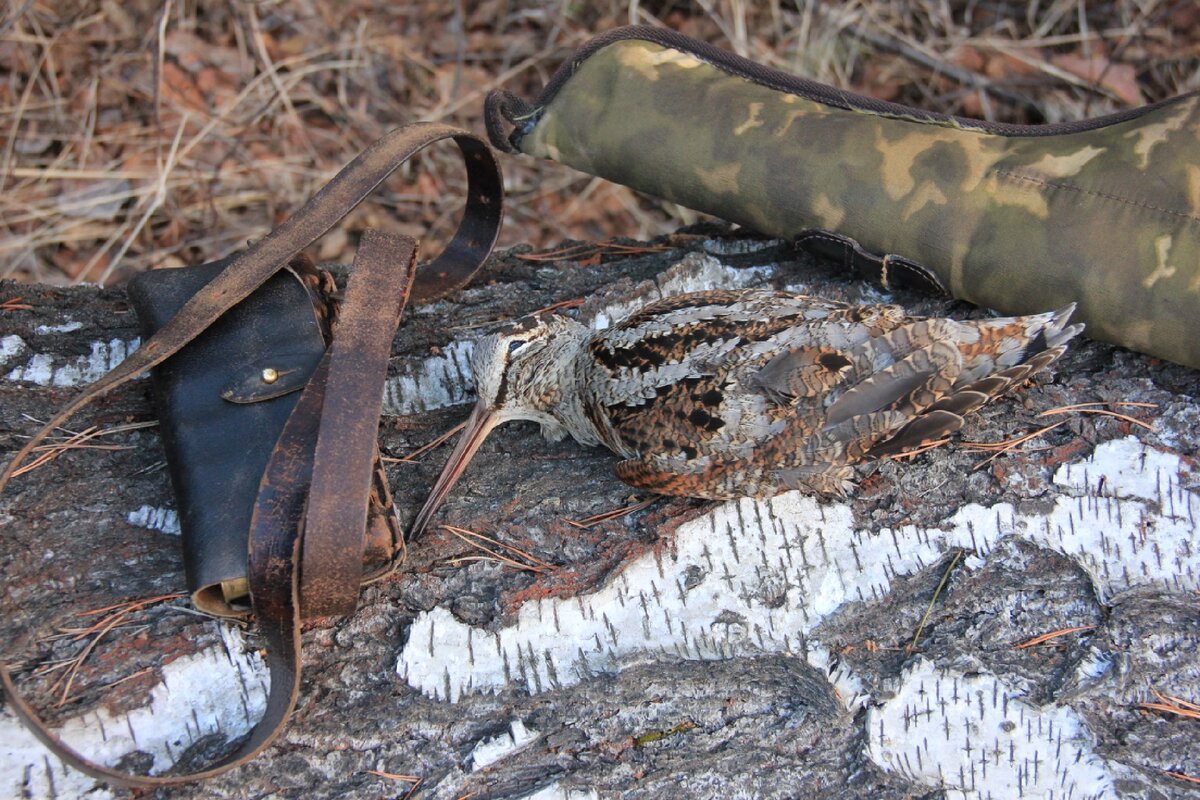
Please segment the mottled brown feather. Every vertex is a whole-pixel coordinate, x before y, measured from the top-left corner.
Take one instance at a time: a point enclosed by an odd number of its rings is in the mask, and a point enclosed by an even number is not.
[[[780,293],[750,291],[697,293],[652,304],[589,341],[589,354],[638,353],[615,366],[611,357],[592,358],[580,372],[587,378],[582,390],[590,415],[605,417],[619,451],[635,456],[617,466],[618,477],[636,487],[660,493],[720,498],[769,495],[789,487],[834,494],[847,489],[851,466],[864,459],[920,446],[961,428],[963,417],[1054,361],[1079,328],[1065,326],[1066,314],[974,322],[908,318],[895,306],[852,306]],[[718,358],[700,348],[716,342],[724,348]],[[686,376],[660,382],[662,370],[676,370]],[[603,404],[588,399],[602,395],[609,399]],[[1025,352],[1033,342],[1044,350]]]

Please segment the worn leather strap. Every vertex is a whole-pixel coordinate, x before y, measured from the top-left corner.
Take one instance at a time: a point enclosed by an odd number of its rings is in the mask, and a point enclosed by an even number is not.
[[[132,787],[163,787],[220,775],[252,759],[278,736],[297,699],[301,667],[300,620],[305,617],[353,611],[361,577],[363,538],[383,386],[392,339],[407,297],[431,298],[464,285],[484,263],[495,242],[501,222],[502,178],[493,154],[479,137],[448,126],[420,123],[390,132],[357,157],[290,219],[234,261],[142,347],[61,411],[13,457],[0,478],[0,493],[27,456],[49,432],[94,399],[170,357],[336,223],[413,153],[438,140],[453,138],[467,164],[468,198],[460,228],[441,256],[414,276],[416,241],[369,231],[363,236],[333,342],[302,393],[281,434],[264,474],[251,523],[248,570],[253,608],[266,643],[270,683],[266,711],[242,745],[211,767],[186,775],[142,776],[119,772],[87,759],[53,733],[18,693],[8,669],[0,665],[0,676],[10,708],[47,747],[78,770],[112,783]]]
[[[386,370],[393,337],[411,287],[417,247],[416,240],[367,231],[359,242],[353,275],[344,299],[335,336],[328,352],[329,372],[319,432],[316,442],[300,567],[300,596],[304,618],[350,614],[356,608],[362,567],[363,543]]]
[[[300,610],[318,609],[317,614],[353,612],[361,573],[363,539],[384,378],[393,337],[412,284],[416,250],[416,240],[367,231],[361,242],[339,318],[338,335],[307,383],[276,444],[261,481],[250,526],[248,574],[255,617],[266,644],[270,686],[264,714],[241,746],[204,771],[178,776],[137,776],[113,770],[84,757],[49,730],[14,688],[7,670],[0,674],[14,711],[38,738],[72,766],[98,778],[130,787],[160,787],[212,777],[251,760],[276,739],[297,700],[301,670],[300,619],[317,615]],[[339,599],[336,611],[322,611],[331,604],[319,594],[304,594],[301,577],[307,569],[314,573],[309,592],[329,592]]]

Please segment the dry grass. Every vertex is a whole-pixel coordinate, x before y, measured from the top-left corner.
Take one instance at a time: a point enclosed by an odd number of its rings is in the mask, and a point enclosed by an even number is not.
[[[480,131],[483,95],[497,85],[531,97],[569,53],[596,32],[632,22],[673,27],[779,68],[863,92],[936,110],[1010,121],[1055,121],[1093,115],[1200,87],[1200,12],[1191,0],[993,2],[868,0],[838,4],[698,0],[691,2],[484,0],[460,3],[341,0],[188,3],[172,0],[80,3],[69,0],[32,0],[8,4],[0,23],[0,276],[54,283],[121,280],[140,270],[227,256],[283,219],[365,145],[391,127],[417,119],[442,120]],[[505,158],[510,203],[502,243],[548,247],[562,240],[653,236],[695,219],[694,213],[555,165]],[[462,183],[450,150],[423,156],[319,245],[319,259],[348,261],[358,231],[370,226],[424,236],[432,248],[453,229]]]
[[[910,654],[916,651],[921,636],[926,626],[938,599],[945,588],[952,573],[965,551],[957,550],[947,565],[940,580],[914,633],[912,641],[906,648],[906,652]]]

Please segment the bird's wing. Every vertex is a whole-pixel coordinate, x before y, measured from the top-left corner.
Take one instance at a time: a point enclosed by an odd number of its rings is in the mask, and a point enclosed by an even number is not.
[[[638,455],[617,465],[617,477],[630,484],[657,493],[716,498],[767,496],[787,487],[827,494],[843,494],[851,484],[851,466],[866,458],[891,454],[939,440],[962,426],[964,416],[1021,382],[1057,358],[1078,328],[1064,325],[1070,310],[1024,318],[963,323],[948,320],[903,318],[882,307],[824,308],[824,318],[806,321],[800,313],[765,337],[735,343],[708,371],[655,389],[654,397],[641,404],[607,408],[616,428]]]
[[[716,291],[679,296],[651,304],[609,330],[599,333],[587,344],[586,374],[582,380],[585,408],[611,448],[622,453],[676,450],[689,454],[741,447],[768,434],[772,421],[767,413],[770,403],[759,393],[744,392],[739,383],[746,371],[755,369],[781,347],[780,341],[793,342],[805,328],[818,327],[847,308],[843,304],[795,295],[759,290],[738,292]]]

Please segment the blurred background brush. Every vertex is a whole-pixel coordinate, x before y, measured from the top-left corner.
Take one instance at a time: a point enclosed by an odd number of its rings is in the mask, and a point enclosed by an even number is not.
[[[123,281],[136,271],[196,263],[228,256],[284,219],[364,146],[390,128],[415,120],[441,120],[482,132],[482,97],[495,86],[532,98],[570,52],[597,33],[629,23],[668,26],[776,68],[859,92],[936,111],[1010,122],[1043,123],[1095,116],[1200,88],[1200,6],[1192,0],[1044,0],[1031,2],[934,0],[832,3],[734,0],[555,2],[524,0],[373,2],[354,0],[271,2],[156,0],[24,0],[0,14],[0,277],[57,284]],[[566,239],[647,238],[698,220],[690,210],[548,163],[517,157],[503,163],[510,200],[502,243],[551,247]],[[318,259],[349,262],[359,230],[370,227],[422,236],[430,253],[454,231],[464,182],[451,149],[425,152],[319,245]]]

